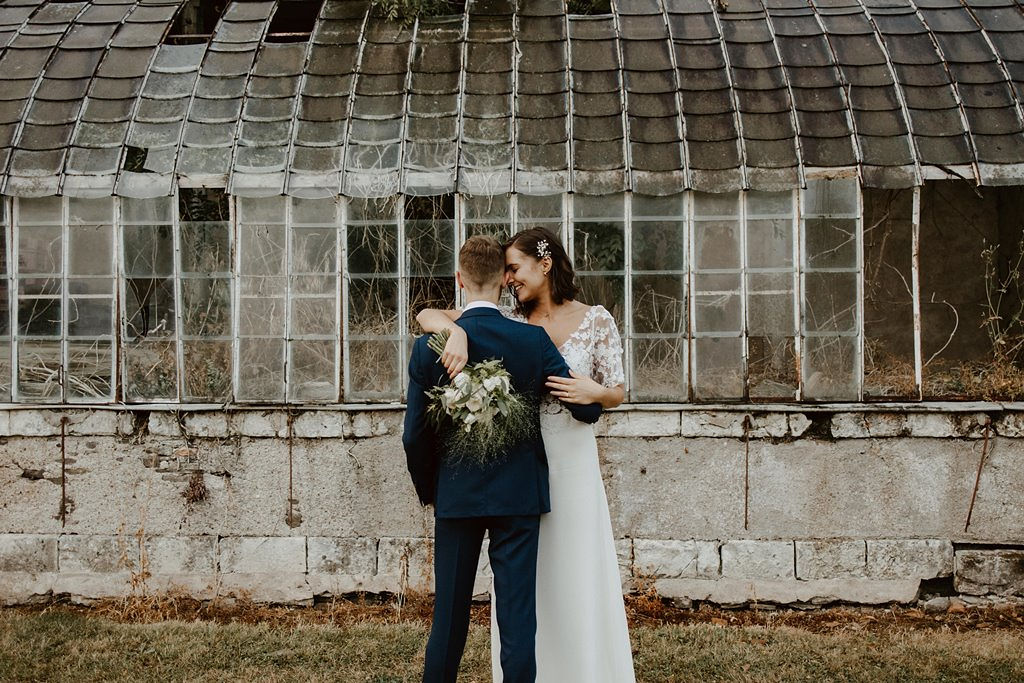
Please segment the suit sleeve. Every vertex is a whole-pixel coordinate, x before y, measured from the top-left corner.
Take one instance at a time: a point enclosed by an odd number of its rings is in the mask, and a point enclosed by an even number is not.
[[[545,331],[540,328],[539,333],[541,338],[542,358],[545,378],[549,376],[559,376],[570,379],[569,367]],[[591,424],[597,422],[602,412],[602,406],[597,403],[583,405],[562,402],[576,420]]]
[[[435,503],[436,481],[439,465],[439,440],[435,431],[429,424],[427,418],[428,399],[426,393],[428,386],[425,369],[428,361],[423,354],[424,345],[418,343],[414,345],[409,367],[409,382],[403,434],[403,443],[409,472],[421,504],[428,505]]]

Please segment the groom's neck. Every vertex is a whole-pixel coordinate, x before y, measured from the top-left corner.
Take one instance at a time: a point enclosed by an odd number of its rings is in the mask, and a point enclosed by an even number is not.
[[[497,305],[500,298],[500,288],[491,292],[472,292],[467,287],[466,294],[466,300],[467,304],[477,301],[488,302]]]

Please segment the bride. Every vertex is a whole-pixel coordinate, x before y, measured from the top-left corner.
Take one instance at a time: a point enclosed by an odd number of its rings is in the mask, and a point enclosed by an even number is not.
[[[544,327],[572,370],[572,379],[549,378],[550,393],[541,402],[541,431],[549,466],[551,512],[541,516],[537,566],[537,626],[536,643],[537,681],[541,683],[629,683],[635,680],[616,553],[592,425],[575,421],[560,403],[600,403],[606,408],[616,407],[625,399],[621,339],[611,314],[601,305],[589,306],[575,300],[578,293],[572,264],[554,232],[540,227],[519,232],[505,246],[507,283],[516,301],[515,310],[503,310],[507,316]],[[427,333],[449,328],[451,336],[440,360],[453,377],[468,360],[468,342],[465,332],[453,322],[461,312],[425,309],[416,318]],[[498,628],[493,608],[491,616],[491,654],[493,680],[501,681]]]

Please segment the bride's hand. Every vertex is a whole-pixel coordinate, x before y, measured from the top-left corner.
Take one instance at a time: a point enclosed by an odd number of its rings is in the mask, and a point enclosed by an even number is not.
[[[440,360],[451,378],[454,378],[464,367],[468,361],[468,338],[465,331],[459,325],[452,325],[450,329],[451,333],[442,353]]]
[[[550,390],[551,395],[566,403],[583,404],[600,403],[604,392],[604,387],[589,377],[578,374],[570,370],[571,379],[557,376],[548,376],[546,385]]]

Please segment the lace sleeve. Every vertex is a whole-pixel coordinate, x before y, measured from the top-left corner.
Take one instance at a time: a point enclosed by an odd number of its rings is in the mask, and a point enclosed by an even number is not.
[[[516,311],[514,307],[502,305],[499,305],[499,309],[503,316],[511,320],[525,323],[527,322],[526,318]]]
[[[593,363],[593,379],[607,388],[625,384],[622,342],[613,317],[605,308],[598,306],[593,321],[594,344]]]

